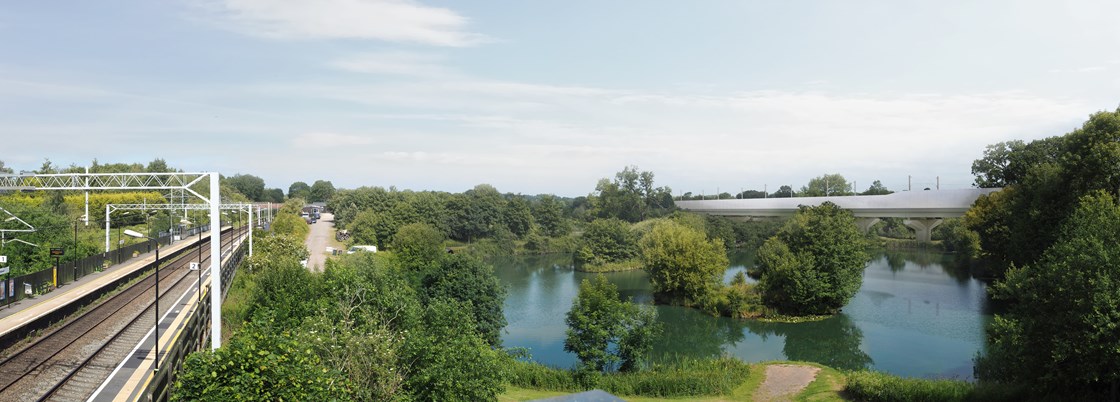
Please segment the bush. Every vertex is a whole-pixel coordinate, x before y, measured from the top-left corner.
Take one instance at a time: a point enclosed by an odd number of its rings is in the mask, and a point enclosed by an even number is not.
[[[848,374],[844,392],[855,400],[872,402],[879,401],[1017,401],[1026,399],[1027,395],[1019,387],[991,384],[974,384],[957,380],[935,380],[904,378],[877,372],[865,371],[859,371]]]
[[[614,372],[603,374],[589,370],[568,370],[553,368],[530,362],[515,361],[509,364],[510,372],[508,379],[511,385],[532,389],[567,392],[580,392],[596,388],[618,395],[649,397],[685,397],[729,394],[749,377],[750,369],[749,364],[733,358],[699,359],[686,359],[667,365],[656,365],[645,371],[629,373]]]

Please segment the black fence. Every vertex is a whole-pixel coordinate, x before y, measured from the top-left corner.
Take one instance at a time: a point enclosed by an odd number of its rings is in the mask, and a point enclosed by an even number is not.
[[[59,264],[56,271],[54,267],[31,273],[13,277],[6,281],[0,276],[0,305],[12,303],[36,295],[40,295],[53,290],[57,274],[57,283],[60,287],[74,282],[89,274],[102,271],[110,266],[121,264],[135,257],[145,254],[154,250],[156,241],[149,240],[143,242],[112,250],[106,253],[100,253],[82,259]],[[184,231],[181,235],[184,240],[201,232],[209,231],[208,225]],[[157,237],[159,245],[171,245],[173,237],[170,233],[162,233]]]

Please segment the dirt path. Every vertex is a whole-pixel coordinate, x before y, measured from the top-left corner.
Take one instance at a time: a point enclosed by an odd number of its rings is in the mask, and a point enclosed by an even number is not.
[[[335,234],[333,214],[327,213],[322,213],[319,220],[314,224],[310,224],[310,232],[305,243],[310,253],[310,255],[307,266],[310,271],[319,272],[324,269],[327,256],[326,249]]]
[[[766,365],[765,379],[756,391],[753,400],[758,401],[790,401],[797,394],[803,390],[815,379],[817,374],[821,369],[816,367],[786,364]]]

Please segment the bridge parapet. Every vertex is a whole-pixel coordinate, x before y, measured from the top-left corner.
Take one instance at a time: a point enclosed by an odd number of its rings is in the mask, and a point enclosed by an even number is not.
[[[864,230],[871,226],[876,218],[903,218],[908,220],[907,225],[915,229],[919,240],[928,241],[930,237],[930,231],[940,223],[942,219],[962,216],[980,196],[999,191],[1000,188],[910,191],[882,195],[780,198],[676,201],[679,208],[692,212],[735,218],[774,217],[793,216],[802,205],[817,206],[828,200],[844,209],[852,211]]]

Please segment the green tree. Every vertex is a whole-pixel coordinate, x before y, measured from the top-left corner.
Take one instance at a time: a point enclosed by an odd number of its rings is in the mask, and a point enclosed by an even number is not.
[[[859,194],[864,195],[881,195],[892,194],[893,192],[885,187],[879,180],[875,180],[869,188],[865,191]]]
[[[321,180],[317,180],[310,186],[308,198],[311,202],[327,202],[332,198],[335,192],[335,189],[333,185],[330,181]]]
[[[570,227],[564,216],[564,203],[552,195],[543,195],[533,204],[531,210],[534,221],[540,226],[542,234],[551,237],[558,237],[566,235],[570,232]]]
[[[445,299],[463,302],[463,309],[472,313],[472,322],[475,326],[475,331],[480,337],[491,345],[497,346],[501,343],[500,332],[507,325],[502,310],[506,291],[494,273],[492,267],[472,257],[460,254],[454,254],[440,260],[434,267],[425,272],[421,280],[420,292],[423,300],[430,302],[437,299]]]
[[[794,197],[794,191],[791,186],[787,185],[782,185],[777,191],[770,195],[771,198],[790,198]]]
[[[613,181],[606,178],[601,179],[596,186],[595,193],[588,197],[595,215],[599,218],[614,218],[633,223],[643,220],[649,217],[658,217],[670,212],[674,207],[672,200],[671,191],[668,187],[653,187],[654,173],[646,171],[639,171],[636,166],[629,166],[617,173]]]
[[[798,315],[833,314],[845,305],[861,286],[863,269],[870,258],[866,250],[868,246],[866,239],[856,227],[852,214],[828,201],[816,207],[803,206],[792,219],[787,222],[776,236],[766,241],[757,253],[761,277],[759,285],[765,304],[785,314]]]
[[[800,189],[798,196],[805,197],[833,196],[842,195],[850,195],[852,192],[851,186],[841,174],[826,174],[821,176],[811,179],[808,184]]]
[[[1021,146],[1016,143],[998,144],[985,153],[985,158],[974,163],[978,184],[1004,184],[1003,190],[981,197],[964,217],[966,226],[979,234],[983,253],[997,261],[996,271],[1011,264],[1022,266],[1035,262],[1057,239],[1059,230],[1075,208],[1080,197],[1101,189],[1114,195],[1120,192],[1120,110],[1095,113],[1079,128],[1063,136],[1040,139]]]
[[[316,400],[321,401],[349,399],[351,386],[335,368],[325,365],[318,355],[295,337],[290,330],[277,327],[265,317],[260,317],[249,324],[220,349],[195,353],[188,356],[175,382],[170,399],[190,401],[247,401]]]
[[[2,160],[0,160],[0,173],[6,174],[10,174],[14,173],[13,169],[10,169],[12,168],[6,166]]]
[[[1075,399],[1103,399],[1111,392],[1114,399],[1120,380],[1120,259],[1120,207],[1113,196],[1101,190],[1081,198],[1079,205],[1060,230],[1059,240],[1045,251],[1040,261],[1007,272],[1006,278],[993,288],[993,297],[1012,302],[1009,312],[997,316],[988,330],[989,344],[987,355],[978,359],[977,372],[981,379],[1031,384],[1036,390],[1055,396],[1062,395]]]
[[[474,317],[460,313],[471,308],[469,304],[441,298],[432,301],[426,308],[423,328],[407,338],[402,351],[406,361],[411,362],[405,382],[405,386],[418,401],[471,401],[494,400],[503,389],[505,359],[471,328],[475,327]]]
[[[644,364],[653,347],[652,342],[659,329],[656,319],[656,311],[647,306],[641,306],[620,299],[616,286],[600,274],[592,281],[584,279],[581,283],[579,292],[566,316],[567,334],[564,346],[565,351],[575,353],[585,368],[596,371],[610,370],[620,363],[620,371],[637,371]]]
[[[288,190],[288,198],[296,198],[309,199],[311,194],[310,195],[311,188],[306,182],[298,181],[292,184],[291,184]]]
[[[271,230],[277,234],[294,236],[300,239],[305,239],[309,233],[310,230],[307,223],[300,216],[292,214],[278,214],[273,220],[271,224]]]
[[[262,201],[276,203],[283,203],[285,200],[284,191],[278,188],[272,188],[266,190]]]
[[[366,210],[357,214],[350,223],[346,226],[351,235],[351,242],[355,244],[372,245],[376,245],[380,248],[384,248],[384,245],[391,242],[391,237],[386,232],[392,229],[383,215],[370,210]]]
[[[705,303],[720,286],[723,273],[728,268],[728,261],[722,241],[709,240],[703,232],[669,221],[658,223],[640,242],[642,264],[649,273],[655,296],[659,299],[670,303],[690,306]]]
[[[424,223],[413,223],[401,227],[397,232],[393,241],[393,251],[407,267],[421,267],[439,260],[444,254],[443,243],[446,238],[444,234]]]
[[[176,169],[169,167],[165,160],[161,158],[157,158],[148,163],[148,164],[144,171],[151,173],[165,173],[176,172]]]
[[[265,190],[264,180],[259,177],[247,174],[238,174],[224,179],[224,183],[232,187],[252,201],[260,201],[264,200]]]
[[[531,210],[528,202],[523,196],[513,196],[507,200],[506,204],[503,211],[503,219],[506,226],[512,234],[520,238],[525,236],[529,231],[533,223]]]
[[[580,245],[574,257],[577,264],[590,264],[594,265],[626,261],[638,256],[638,238],[631,229],[629,224],[619,219],[596,219],[588,225],[580,241]]]

